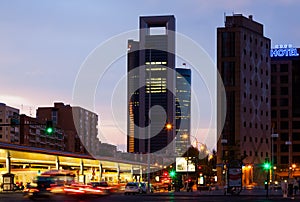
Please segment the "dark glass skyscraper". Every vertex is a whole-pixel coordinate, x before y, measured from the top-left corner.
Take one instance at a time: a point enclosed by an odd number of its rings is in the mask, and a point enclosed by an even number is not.
[[[183,68],[176,68],[176,73],[177,71],[176,78],[176,145],[175,149],[178,156],[182,156],[187,150],[191,143],[190,137],[191,133],[191,128],[190,130],[191,124],[191,73],[191,69]]]
[[[128,43],[128,94],[128,124],[127,151],[137,153],[146,153],[150,151],[151,153],[159,151],[166,148],[166,146],[172,144],[175,137],[175,56],[175,17],[171,15],[169,16],[154,16],[140,17],[140,31],[139,33],[140,41],[129,40]],[[166,113],[162,115],[162,111],[154,110],[158,106]],[[151,112],[149,116],[149,107]],[[148,118],[151,114],[151,120]],[[168,124],[171,128],[166,127]],[[147,147],[150,143],[150,148]],[[174,145],[170,147],[175,148]]]

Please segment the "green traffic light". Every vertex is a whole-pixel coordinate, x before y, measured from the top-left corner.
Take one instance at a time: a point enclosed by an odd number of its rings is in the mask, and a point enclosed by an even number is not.
[[[50,127],[46,129],[46,133],[51,134],[53,133],[53,128]]]
[[[171,170],[169,174],[170,176],[171,177],[175,177],[176,173],[173,169],[172,172]]]
[[[264,164],[264,169],[268,170],[269,169],[271,168],[271,164],[267,162],[265,163]]]
[[[45,132],[49,135],[53,134],[54,130],[52,121],[47,121],[46,124]]]

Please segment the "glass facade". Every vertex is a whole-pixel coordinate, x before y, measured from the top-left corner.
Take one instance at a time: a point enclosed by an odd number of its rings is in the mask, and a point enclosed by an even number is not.
[[[182,68],[176,68],[176,73],[177,71],[176,78],[176,153],[178,156],[182,156],[187,150],[187,149],[191,143],[190,135],[191,131],[190,129],[191,123],[190,124],[191,116],[191,71],[190,69]]]

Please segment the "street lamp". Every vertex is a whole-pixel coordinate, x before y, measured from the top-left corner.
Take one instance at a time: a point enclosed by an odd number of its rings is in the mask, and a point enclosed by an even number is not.
[[[148,124],[148,138],[147,153],[148,151],[147,158],[147,183],[148,193],[150,193],[151,192],[150,183],[151,178],[150,173],[150,160],[151,144],[150,146],[151,132],[150,116],[151,100],[151,84],[152,86],[151,80],[152,76],[151,75],[151,64],[152,60],[151,55],[152,50],[150,47],[149,52],[150,50],[149,55],[150,64],[148,68],[149,68],[149,86],[148,103],[148,110],[149,114],[148,115],[149,119]]]
[[[278,134],[274,134],[273,132],[273,128],[272,127],[271,142],[271,164],[272,166],[271,171],[272,173],[271,180],[273,184],[274,176],[274,168],[273,170],[274,166],[274,142],[273,138],[278,138],[279,135]]]
[[[292,177],[293,177],[296,166],[296,164],[292,164]]]
[[[288,163],[288,179],[290,182],[291,174],[291,170],[290,172],[291,168],[290,170],[291,161],[291,157],[290,146],[288,149],[289,156]],[[289,146],[290,145],[292,145],[292,142],[290,141],[286,141],[285,144]]]
[[[168,123],[166,125],[166,129],[169,130],[173,129],[172,128],[172,124]]]
[[[224,145],[228,143],[227,139],[221,139],[222,149],[222,176],[224,176],[223,181],[225,184],[226,187],[227,185],[227,167],[223,167],[226,165],[225,161],[224,157],[225,159]],[[225,174],[224,172],[225,170]]]

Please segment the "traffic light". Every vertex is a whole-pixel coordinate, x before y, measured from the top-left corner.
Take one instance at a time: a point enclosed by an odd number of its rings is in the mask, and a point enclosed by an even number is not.
[[[51,135],[53,134],[54,130],[52,121],[48,121],[46,122],[46,126],[45,130],[46,134]]]
[[[174,178],[176,176],[176,172],[173,170],[171,170],[169,174],[171,178]]]
[[[163,172],[163,177],[168,177],[168,172],[166,171]]]
[[[266,161],[263,166],[265,170],[269,170],[271,167],[271,166],[270,162]]]

